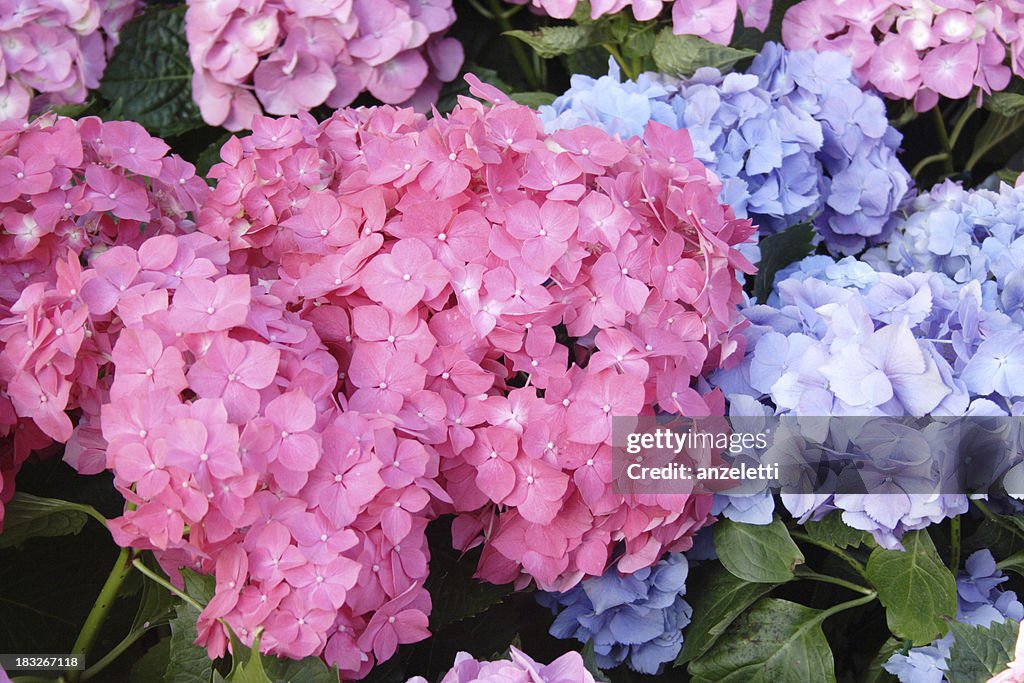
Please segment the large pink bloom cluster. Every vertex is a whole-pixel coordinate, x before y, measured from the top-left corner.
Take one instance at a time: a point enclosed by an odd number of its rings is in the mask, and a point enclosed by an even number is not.
[[[977,86],[980,94],[1003,90],[1010,80],[1011,68],[1005,65],[1008,55],[1014,74],[1024,74],[1024,4],[1015,0],[946,0],[939,2],[924,0],[901,0],[894,2],[875,0],[803,0],[787,10],[782,28],[785,45],[791,49],[837,50],[846,53],[852,59],[855,74],[866,87],[873,87],[889,98],[913,99],[917,111],[924,111],[934,106],[940,96],[956,99],[965,97]]]
[[[64,0],[60,2],[45,2],[38,0],[0,0],[0,121],[20,118],[49,105],[79,103],[86,99],[87,90],[97,88],[108,58],[117,44],[119,30],[145,4],[138,0]]]
[[[85,472],[103,470],[102,440],[98,431],[99,406],[106,400],[111,344],[122,324],[103,310],[89,310],[84,301],[98,287],[93,275],[83,275],[82,266],[110,248],[136,248],[150,235],[179,233],[194,226],[188,217],[205,197],[208,185],[194,174],[194,168],[176,156],[167,156],[168,145],[150,136],[140,125],[129,122],[102,122],[95,118],[76,120],[46,116],[30,124],[9,121],[0,130],[0,326],[0,521],[3,515],[2,502],[13,496],[13,477],[30,453],[55,441],[68,443],[65,458]],[[81,412],[76,430],[66,411]]]
[[[343,377],[339,399],[344,408],[388,420],[405,439],[394,450],[398,459],[437,453],[442,484],[456,513],[455,542],[462,549],[485,543],[478,576],[499,583],[534,579],[545,589],[566,589],[587,575],[600,575],[614,560],[625,573],[653,564],[665,551],[687,549],[696,530],[709,520],[710,496],[623,496],[612,493],[611,417],[663,411],[721,415],[722,396],[697,394],[697,377],[742,356],[736,271],[750,266],[733,247],[751,235],[752,226],[717,201],[718,184],[693,156],[688,134],[651,123],[644,140],[621,141],[588,126],[546,136],[536,113],[475,81],[476,91],[492,100],[493,108],[467,98],[448,118],[427,119],[410,111],[387,108],[339,112],[318,127],[311,118],[255,119],[253,136],[224,145],[222,162],[210,171],[219,182],[198,220],[200,230],[232,245],[231,268],[273,283],[270,292],[312,325],[337,358]]]
[[[764,31],[769,23],[773,0],[592,0],[590,4],[590,17],[594,19],[630,8],[634,17],[639,21],[653,20],[661,13],[665,5],[672,5],[673,33],[700,36],[704,39],[725,45],[729,43],[735,29],[737,13],[741,13],[744,25]],[[515,4],[528,4],[554,18],[569,18],[576,10],[579,0],[508,0]]]
[[[324,104],[336,108],[348,106],[363,90],[389,104],[407,103],[426,110],[436,99],[442,83],[456,78],[464,57],[459,41],[442,37],[456,17],[450,0],[189,0],[185,23],[193,69],[193,94],[207,123],[237,130],[250,128],[253,117],[264,112],[276,115],[296,114]]]
[[[576,652],[569,652],[547,665],[541,665],[513,646],[510,650],[509,659],[490,662],[479,662],[466,652],[457,653],[453,668],[441,679],[441,683],[535,683],[540,680],[546,683],[596,683],[593,675],[586,669],[581,655]],[[426,679],[419,676],[409,679],[408,683],[427,683]]]

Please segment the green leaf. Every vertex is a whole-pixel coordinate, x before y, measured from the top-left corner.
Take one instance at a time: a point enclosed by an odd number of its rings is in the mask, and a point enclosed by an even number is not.
[[[215,592],[215,577],[208,575],[203,575],[186,568],[180,569],[185,587],[185,593],[201,604],[206,605],[212,598]]]
[[[542,58],[551,58],[572,53],[585,48],[601,44],[611,39],[610,32],[606,25],[597,23],[572,26],[547,26],[532,32],[520,30],[509,31],[504,34],[519,39],[531,47]]]
[[[901,538],[906,551],[876,548],[869,557],[866,570],[869,579],[877,590],[879,599],[886,609],[886,618],[890,631],[897,637],[911,640],[916,645],[924,645],[945,634],[948,630],[947,619],[954,618],[958,609],[954,576],[942,562],[927,531],[921,530],[907,533]]]
[[[654,24],[632,25],[640,30],[632,30],[626,37],[622,44],[622,49],[624,57],[633,59],[649,57],[652,53],[656,42],[657,33],[654,29]]]
[[[171,639],[163,638],[143,654],[131,667],[129,683],[151,683],[162,680],[169,662]]]
[[[699,67],[710,66],[725,71],[739,61],[755,54],[754,50],[740,49],[715,44],[694,35],[674,35],[671,27],[667,27],[659,32],[654,42],[651,54],[659,72],[680,76],[691,76]]]
[[[949,658],[948,679],[960,683],[983,683],[996,674],[1004,670],[1013,657],[1019,626],[1015,621],[1008,620],[1002,623],[992,624],[989,628],[972,626],[955,621],[950,624],[953,635],[953,643]]]
[[[892,683],[897,681],[896,677],[886,671],[883,667],[886,662],[891,658],[894,653],[902,647],[902,642],[894,638],[890,637],[883,644],[876,655],[869,664],[864,677],[861,683]]]
[[[523,92],[510,93],[510,97],[517,103],[536,109],[544,105],[550,105],[557,97],[553,94],[541,91],[527,91]]]
[[[86,506],[57,499],[39,497],[27,493],[17,492],[5,508],[6,512],[0,537],[0,548],[19,546],[29,538],[77,535],[83,528],[89,516]]]
[[[190,605],[184,603],[177,606],[176,615],[170,622],[171,631],[169,660],[163,679],[164,683],[209,683],[213,670],[213,663],[209,658],[205,649],[194,644],[197,637],[196,625],[200,612]]]
[[[611,680],[597,664],[596,659],[593,639],[589,639],[581,653],[585,668],[594,678],[597,681],[601,683],[611,683]]]
[[[692,621],[686,632],[682,650],[675,662],[676,667],[701,656],[715,644],[719,637],[740,614],[774,588],[774,584],[748,582],[738,578],[718,565],[710,565],[695,575],[688,588],[688,599],[693,609]]]
[[[688,669],[694,683],[831,683],[836,681],[832,652],[821,628],[824,612],[780,599],[765,598],[739,617],[726,631],[707,654],[691,662]]]
[[[804,562],[804,556],[790,536],[784,524],[778,518],[768,525],[744,524],[725,519],[714,526],[714,545],[722,564],[737,578],[757,583],[785,583],[794,577],[793,569]]]
[[[808,221],[790,227],[783,231],[766,237],[759,241],[761,256],[754,282],[754,296],[760,304],[765,302],[773,287],[776,273],[790,264],[810,254],[814,248],[812,243],[815,233],[812,223]]]
[[[972,153],[966,164],[966,170],[972,170],[978,162],[992,150],[1002,145],[1019,134],[1024,126],[1024,109],[1010,116],[1001,115],[993,112],[989,117],[976,136]]]
[[[473,577],[473,568],[475,563],[460,562],[460,556],[449,547],[432,548],[431,559],[431,570],[425,585],[432,598],[433,607],[430,617],[430,630],[435,634],[454,623],[481,613],[501,601],[514,591],[512,585],[496,585],[480,582]]]
[[[184,27],[185,7],[150,6],[143,14],[127,24],[121,32],[120,42],[106,68],[99,90],[104,97],[115,105],[105,116],[136,121],[161,138],[179,135],[202,126],[203,122],[198,108],[192,98],[191,85],[192,73]]]
[[[176,598],[169,591],[155,582],[147,579],[142,586],[142,597],[134,620],[130,630],[133,632],[169,622],[174,610]]]
[[[265,657],[262,663],[267,676],[275,683],[337,683],[338,679],[337,669],[329,669],[322,660],[316,657],[308,657],[302,660],[281,659],[274,657]]]
[[[834,511],[818,522],[807,522],[804,527],[808,534],[816,540],[833,546],[840,549],[845,549],[851,547],[858,547],[862,545],[875,546],[872,536],[867,532],[850,527],[842,521],[842,511]]]
[[[1014,187],[1022,171],[1013,170],[1008,168],[1004,168],[996,172],[996,176],[1002,181]]]
[[[984,99],[985,108],[1001,116],[1014,116],[1024,112],[1024,95],[1012,92],[994,92]]]

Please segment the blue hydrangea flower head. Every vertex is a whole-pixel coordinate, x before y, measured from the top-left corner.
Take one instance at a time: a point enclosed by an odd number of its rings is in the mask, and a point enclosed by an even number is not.
[[[692,609],[683,598],[689,568],[685,555],[670,552],[653,567],[622,576],[614,567],[601,576],[585,580],[565,593],[538,593],[537,600],[558,615],[549,632],[559,638],[574,638],[584,643],[594,641],[596,663],[602,668],[613,668],[625,662],[633,670],[648,674],[656,674],[669,662],[676,658],[683,645],[682,629],[691,621]]]

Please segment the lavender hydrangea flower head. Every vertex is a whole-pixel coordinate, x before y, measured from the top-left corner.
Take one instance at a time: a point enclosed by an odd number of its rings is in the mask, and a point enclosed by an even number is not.
[[[956,579],[958,602],[957,621],[973,626],[986,627],[1009,620],[1020,621],[1024,616],[1024,608],[1014,592],[1001,590],[997,587],[1008,579],[997,567],[991,552],[987,550],[980,550],[970,555],[965,564],[965,570]],[[897,677],[901,683],[940,683],[946,679],[947,662],[954,637],[950,633],[926,646],[911,649],[905,654],[894,654],[884,666],[885,670]]]
[[[538,593],[537,600],[558,615],[549,632],[559,638],[574,638],[584,643],[593,640],[597,665],[603,668],[613,668],[625,662],[633,670],[648,674],[657,674],[665,663],[675,659],[682,647],[683,641],[682,629],[691,621],[692,609],[683,598],[688,570],[686,556],[671,552],[655,565],[624,576],[613,568],[600,577],[585,580],[565,593]]]
[[[574,75],[570,90],[540,112],[548,130],[592,124],[622,136],[638,134],[649,119],[690,131],[695,154],[723,180],[722,198],[740,215],[753,217],[765,234],[811,219],[831,252],[854,253],[884,238],[891,228],[891,215],[910,190],[910,177],[895,156],[902,136],[888,124],[882,100],[877,95],[861,91],[852,75],[849,59],[840,53],[788,52],[778,44],[768,43],[745,74],[720,72],[710,66],[677,83],[657,74],[643,74],[634,82],[621,83],[618,69],[613,63],[608,76],[597,79]]]

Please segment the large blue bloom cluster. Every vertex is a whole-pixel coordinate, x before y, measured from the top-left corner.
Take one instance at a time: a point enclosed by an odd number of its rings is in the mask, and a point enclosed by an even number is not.
[[[1020,621],[1024,616],[1024,606],[1018,601],[1015,592],[999,590],[998,586],[1008,579],[997,568],[996,563],[990,551],[981,549],[971,555],[965,564],[965,570],[957,579],[958,606],[957,621],[970,625],[984,627],[1007,620]],[[927,646],[910,649],[906,654],[894,654],[884,666],[887,671],[897,677],[901,683],[940,683],[945,680],[948,659],[954,638],[951,633]]]
[[[670,553],[654,566],[623,577],[613,568],[600,577],[585,580],[565,593],[537,593],[538,601],[558,614],[549,632],[557,638],[574,638],[584,643],[593,640],[597,665],[604,669],[616,667],[624,662],[635,671],[650,674],[658,673],[665,663],[675,659],[683,645],[682,629],[690,622],[692,608],[683,598],[688,571],[687,558],[682,554]]]
[[[720,199],[733,206],[738,215],[753,217],[763,232],[770,233],[811,219],[831,252],[853,253],[886,237],[893,212],[909,193],[910,177],[895,156],[902,136],[888,124],[883,102],[877,95],[861,91],[852,75],[849,59],[839,53],[789,52],[777,44],[768,43],[745,74],[725,73],[706,67],[681,82],[651,73],[622,84],[618,68],[612,62],[609,75],[598,79],[573,75],[570,90],[540,112],[548,130],[594,125],[624,137],[640,134],[649,119],[690,132],[696,155],[724,181]]]

